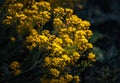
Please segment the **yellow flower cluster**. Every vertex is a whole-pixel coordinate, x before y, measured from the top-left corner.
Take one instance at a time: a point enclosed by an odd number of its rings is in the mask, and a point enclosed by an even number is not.
[[[42,30],[40,35],[37,31],[38,30],[32,29],[30,35],[26,37],[27,48],[31,50],[36,47],[38,46],[38,47],[46,49],[49,53],[44,59],[44,67],[47,67],[49,72],[50,72],[50,76],[51,74],[53,78],[60,77],[62,72],[63,73],[66,69],[64,68],[68,68],[68,72],[69,70],[69,66],[73,66],[77,62],[80,57],[82,57],[84,52],[85,52],[89,49],[93,48],[92,44],[91,43],[90,44],[88,40],[91,36],[93,31],[89,30],[90,23],[87,21],[81,21],[83,20],[77,17],[77,16],[72,14],[74,12],[70,9],[66,9],[59,7],[53,10],[54,15],[53,24],[55,33],[51,35],[49,31],[47,30]],[[71,80],[73,77],[67,74],[63,74],[61,75],[65,76],[67,80],[70,76]],[[79,77],[75,77],[76,82],[79,81]],[[87,56],[89,57],[87,58],[93,61],[93,57],[92,60],[91,57]],[[66,21],[63,21],[63,17],[64,19]],[[53,81],[53,80],[54,79],[50,80]],[[59,81],[58,78],[57,81]],[[70,14],[68,14],[69,12]],[[55,82],[55,79],[54,80]]]
[[[21,73],[21,70],[19,69],[20,67],[20,63],[16,61],[12,62],[10,65],[11,70],[12,68],[12,73],[13,75],[17,75]]]
[[[39,35],[39,34],[35,29],[31,29],[30,33],[31,31],[31,34],[30,35],[26,37],[26,43],[28,44],[27,47],[27,48],[31,50],[37,46],[38,45],[40,47],[45,47],[49,42],[49,40],[47,36],[43,35]]]
[[[92,44],[88,42],[89,37],[90,38],[92,34],[91,30],[89,30],[90,23],[87,21],[81,21],[83,20],[79,18],[75,15],[72,15],[73,11],[72,13],[70,9],[64,9],[59,7],[55,9],[54,8],[55,12],[54,10],[55,16],[53,24],[55,29],[59,34],[61,38],[62,37],[64,41],[63,41],[65,45],[67,44],[69,46],[75,45],[79,46],[77,48],[82,51],[85,51],[90,48],[93,48]],[[65,17],[64,16],[65,22],[61,21],[64,19],[60,17],[63,17],[63,15],[67,16]],[[68,12],[68,11],[65,10],[69,10],[69,13],[70,13],[69,16],[68,16],[69,15],[65,13]],[[62,14],[61,16],[61,12],[59,15],[59,11],[63,11]]]
[[[4,21],[3,19],[3,23],[12,25],[13,23],[15,24],[14,28],[17,28],[18,33],[20,33],[20,36],[25,37],[22,39],[24,39],[26,47],[31,51],[35,48],[38,48],[40,52],[41,51],[45,50],[44,51],[41,55],[41,56],[44,55],[41,60],[45,61],[39,64],[44,66],[42,67],[46,69],[45,70],[49,72],[47,75],[43,75],[42,79],[41,77],[41,82],[43,83],[46,81],[52,83],[66,83],[74,81],[77,83],[81,82],[80,81],[80,78],[76,74],[72,75],[72,67],[76,66],[76,61],[77,63],[79,59],[83,59],[80,57],[87,57],[89,60],[94,62],[95,60],[95,55],[92,53],[86,54],[86,51],[92,48],[93,48],[93,46],[89,41],[89,39],[93,33],[92,32],[89,28],[90,24],[87,20],[84,21],[76,15],[73,14],[73,10],[72,9],[59,7],[55,8],[52,12],[51,9],[49,2],[43,1],[36,2],[35,0],[29,0],[31,1],[25,0],[28,2],[25,2],[25,3],[20,1],[15,3],[14,5],[10,4],[7,6],[9,6],[7,11],[8,13],[8,15]],[[20,64],[18,62],[14,62],[13,64],[12,62],[10,68],[14,70],[17,70],[16,72],[14,71],[14,74],[16,74],[20,73],[20,70],[18,70],[20,68]],[[53,21],[52,23],[54,30],[54,31],[45,30],[44,27],[44,26],[50,19],[50,17]],[[26,8],[26,3],[29,5]],[[46,26],[49,27],[49,26],[50,25]],[[50,79],[48,78],[51,77]],[[52,15],[52,19],[51,17]]]
[[[71,82],[80,83],[80,79],[78,75],[65,74],[64,76],[60,76],[60,77],[49,80],[50,79],[43,79],[42,77],[41,82],[48,83],[67,83]]]
[[[14,1],[14,5],[13,3],[9,4],[7,4],[8,9],[7,10],[8,16],[3,20],[3,24],[12,25],[13,25],[14,22],[14,27],[17,27],[17,31],[22,35],[23,34],[25,34],[25,32],[30,32],[28,31],[32,28],[36,28],[34,27],[38,25],[39,22],[40,26],[37,28],[42,29],[43,25],[45,25],[45,23],[49,21],[50,17],[50,9],[51,11],[50,4],[48,2],[44,1],[35,2],[35,0],[27,0],[23,2],[21,1]],[[32,5],[29,5],[29,7],[26,7],[26,3],[27,5],[30,4]],[[9,3],[9,0],[8,1]]]

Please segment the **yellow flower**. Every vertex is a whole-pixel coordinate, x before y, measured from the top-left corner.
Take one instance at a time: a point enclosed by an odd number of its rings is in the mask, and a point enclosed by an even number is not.
[[[39,37],[41,41],[41,43],[46,43],[50,40],[45,36],[43,35],[39,35]]]
[[[53,79],[48,82],[50,83],[59,83],[59,80],[57,79]]]
[[[15,70],[19,68],[20,68],[20,63],[16,61],[15,61],[11,63],[10,66],[11,69]]]
[[[69,33],[77,31],[76,30],[76,28],[72,27],[69,27],[68,30]]]
[[[53,21],[53,25],[56,27],[62,27],[63,25],[63,23],[61,19],[59,18],[55,18]]]
[[[56,69],[50,69],[50,74],[56,77],[58,77],[60,73],[60,71]]]
[[[73,10],[68,8],[65,8],[65,13],[70,16],[71,15],[73,14]]]
[[[28,17],[24,14],[22,14],[16,13],[16,16],[15,17],[22,19],[20,20],[24,20]]]
[[[63,42],[61,38],[56,37],[53,41],[54,43],[59,44],[61,45]]]
[[[85,31],[88,38],[90,38],[93,34],[91,30],[87,30]]]
[[[91,26],[90,22],[85,20],[86,21],[82,21],[81,25],[83,26],[81,27],[87,27]]]
[[[71,46],[73,44],[73,40],[69,38],[66,38],[64,39],[67,46]]]
[[[62,76],[63,77],[59,77],[59,83],[68,83],[64,77]]]
[[[21,3],[17,3],[16,5],[20,11],[23,7],[23,4]]]
[[[51,10],[50,3],[45,1],[42,1],[34,3],[39,7],[42,12],[42,10],[46,10],[50,11]]]
[[[63,56],[62,54],[62,57],[65,61],[70,62],[71,59],[70,58],[68,55],[64,54]]]
[[[57,43],[53,43],[52,46],[53,50],[52,48],[53,52],[53,54],[58,54],[58,55],[63,53],[64,49],[58,44]]]
[[[93,45],[90,43],[86,43],[86,47],[91,48],[93,48]]]
[[[72,82],[73,76],[69,74],[66,74],[65,77],[69,83],[71,80]]]
[[[13,75],[17,75],[21,74],[21,70],[19,69],[15,70],[12,71]]]
[[[89,59],[93,61],[93,62],[97,61],[95,59],[95,54],[91,53],[89,53],[88,58]]]
[[[55,57],[51,59],[51,64],[56,67],[61,67],[63,64],[63,60],[64,59]]]
[[[49,57],[45,57],[44,61],[46,66],[49,65],[50,65],[51,61],[51,58]]]
[[[15,40],[15,37],[10,37],[11,41],[14,42],[15,42],[16,38]]]
[[[42,35],[49,36],[50,36],[49,31],[50,30],[43,30],[42,33]]]
[[[86,35],[85,31],[83,30],[79,30],[75,32],[77,33],[75,34],[82,35]]]
[[[77,52],[73,52],[73,55],[70,57],[73,57],[74,60],[78,60],[80,58],[80,54]]]
[[[79,19],[77,15],[73,15],[68,19],[70,20],[70,24],[74,26],[75,25],[79,25],[82,21],[80,18]]]
[[[35,4],[31,6],[33,9],[38,10],[37,4],[36,6]]]
[[[12,17],[11,16],[7,16],[7,19],[12,19]]]
[[[78,75],[74,75],[74,77],[75,83],[80,83],[80,79]]]
[[[58,18],[63,19],[64,14],[65,16],[64,8],[60,7],[56,7],[58,8],[55,8],[53,12],[54,16],[54,17]]]

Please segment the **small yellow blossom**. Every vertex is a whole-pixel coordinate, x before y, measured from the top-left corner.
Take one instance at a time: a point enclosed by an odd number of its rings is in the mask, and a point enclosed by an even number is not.
[[[91,53],[89,53],[88,58],[91,59],[95,58],[95,54]]]
[[[55,8],[53,12],[54,16],[54,17],[58,18],[63,19],[64,14],[65,16],[64,8],[60,7],[56,7],[58,8]]]
[[[50,40],[45,36],[43,35],[39,35],[39,37],[41,41],[41,43],[46,43]]]
[[[73,76],[69,74],[66,74],[65,77],[69,83],[71,80],[72,82]]]
[[[95,54],[91,53],[89,53],[88,58],[89,59],[94,62],[96,61],[95,56]]]
[[[63,56],[62,54],[62,57],[65,61],[70,62],[71,59],[70,58],[68,55],[64,54]]]
[[[52,75],[56,77],[58,77],[60,73],[60,71],[56,69],[50,69],[51,76]]]
[[[63,23],[61,19],[59,18],[55,18],[53,22],[53,25],[57,27],[62,27],[63,25]]]
[[[38,10],[38,8],[36,4],[35,4],[31,6],[33,9]]]
[[[85,20],[86,21],[82,21],[81,25],[82,27],[86,27],[91,26],[90,22],[89,22]]]
[[[19,68],[20,68],[20,63],[16,61],[15,61],[11,63],[10,66],[11,69],[15,70]]]
[[[80,54],[77,52],[73,52],[73,56],[71,57],[75,57],[72,59],[78,60],[80,58]]]
[[[64,41],[60,38],[56,37],[53,42],[61,45],[63,42]]]
[[[73,14],[73,10],[68,8],[66,8],[65,11],[65,13],[69,16]]]
[[[42,10],[46,10],[50,11],[51,10],[50,3],[45,1],[42,1],[34,3],[36,4],[39,9],[40,7],[41,12]]]
[[[75,81],[75,83],[80,83],[80,79],[78,75],[74,75],[74,77],[73,77]]]
[[[63,59],[61,58],[55,57],[51,59],[52,64],[51,62],[51,64],[56,67],[61,67],[63,64]]]
[[[59,44],[55,43],[53,43],[52,46],[53,50],[52,48],[53,52],[53,54],[57,53],[58,54],[62,54],[64,50]]]
[[[51,58],[47,57],[45,57],[44,61],[46,66],[49,65],[50,65],[51,61]]]

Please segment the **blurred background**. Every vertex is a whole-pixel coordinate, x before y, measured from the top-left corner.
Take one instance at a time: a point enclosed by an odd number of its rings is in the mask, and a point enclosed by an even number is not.
[[[74,7],[71,7],[74,9],[74,13],[78,15],[81,18],[85,20],[89,20],[91,23],[91,27],[90,27],[94,34],[90,40],[93,44],[94,46],[93,51],[96,55],[96,62],[93,67],[85,70],[82,75],[83,75],[83,78],[82,83],[120,83],[120,38],[119,40],[120,36],[120,0],[83,0],[82,2],[78,3],[74,3]],[[3,44],[2,40],[4,39],[1,35],[0,37],[0,45]],[[0,7],[1,7],[4,1],[5,0],[0,0]],[[0,48],[0,53],[3,53],[1,49],[3,48],[1,46]],[[0,59],[1,60],[2,60],[1,56]],[[53,0],[49,0],[51,1]],[[2,32],[1,30],[0,32]]]

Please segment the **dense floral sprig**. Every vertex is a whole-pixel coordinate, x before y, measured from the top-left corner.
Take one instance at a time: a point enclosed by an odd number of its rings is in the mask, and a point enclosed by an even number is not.
[[[17,32],[22,37],[27,49],[31,52],[37,48],[38,48],[41,54],[36,54],[33,56],[42,56],[41,58],[37,58],[35,62],[30,69],[38,64],[41,65],[44,70],[45,71],[40,71],[45,73],[46,74],[42,75],[40,81],[44,83],[44,82],[57,83],[63,83],[74,82],[79,83],[80,81],[80,76],[79,78],[82,69],[84,69],[84,67],[88,66],[93,62],[95,61],[95,56],[96,55],[91,52],[89,54],[89,50],[93,48],[93,46],[89,41],[89,40],[93,33],[92,32],[89,28],[91,23],[87,22],[89,21],[83,20],[76,15],[74,14],[72,9],[59,7],[55,8],[51,12],[51,8],[49,2],[43,1],[36,2],[35,0],[30,0],[29,5],[27,2],[23,2],[17,1],[19,2],[13,2],[8,5],[7,13],[8,13],[6,17],[3,21],[3,24],[10,25],[14,25],[14,27]],[[52,23],[53,31],[46,30],[44,27],[49,20],[52,19]],[[21,65],[17,62],[13,62],[10,66],[12,70],[18,70],[20,66]],[[10,40],[13,40],[13,36],[12,39]],[[82,58],[85,57],[85,59]],[[16,74],[15,71],[14,74]],[[25,4],[27,3],[28,5]]]

